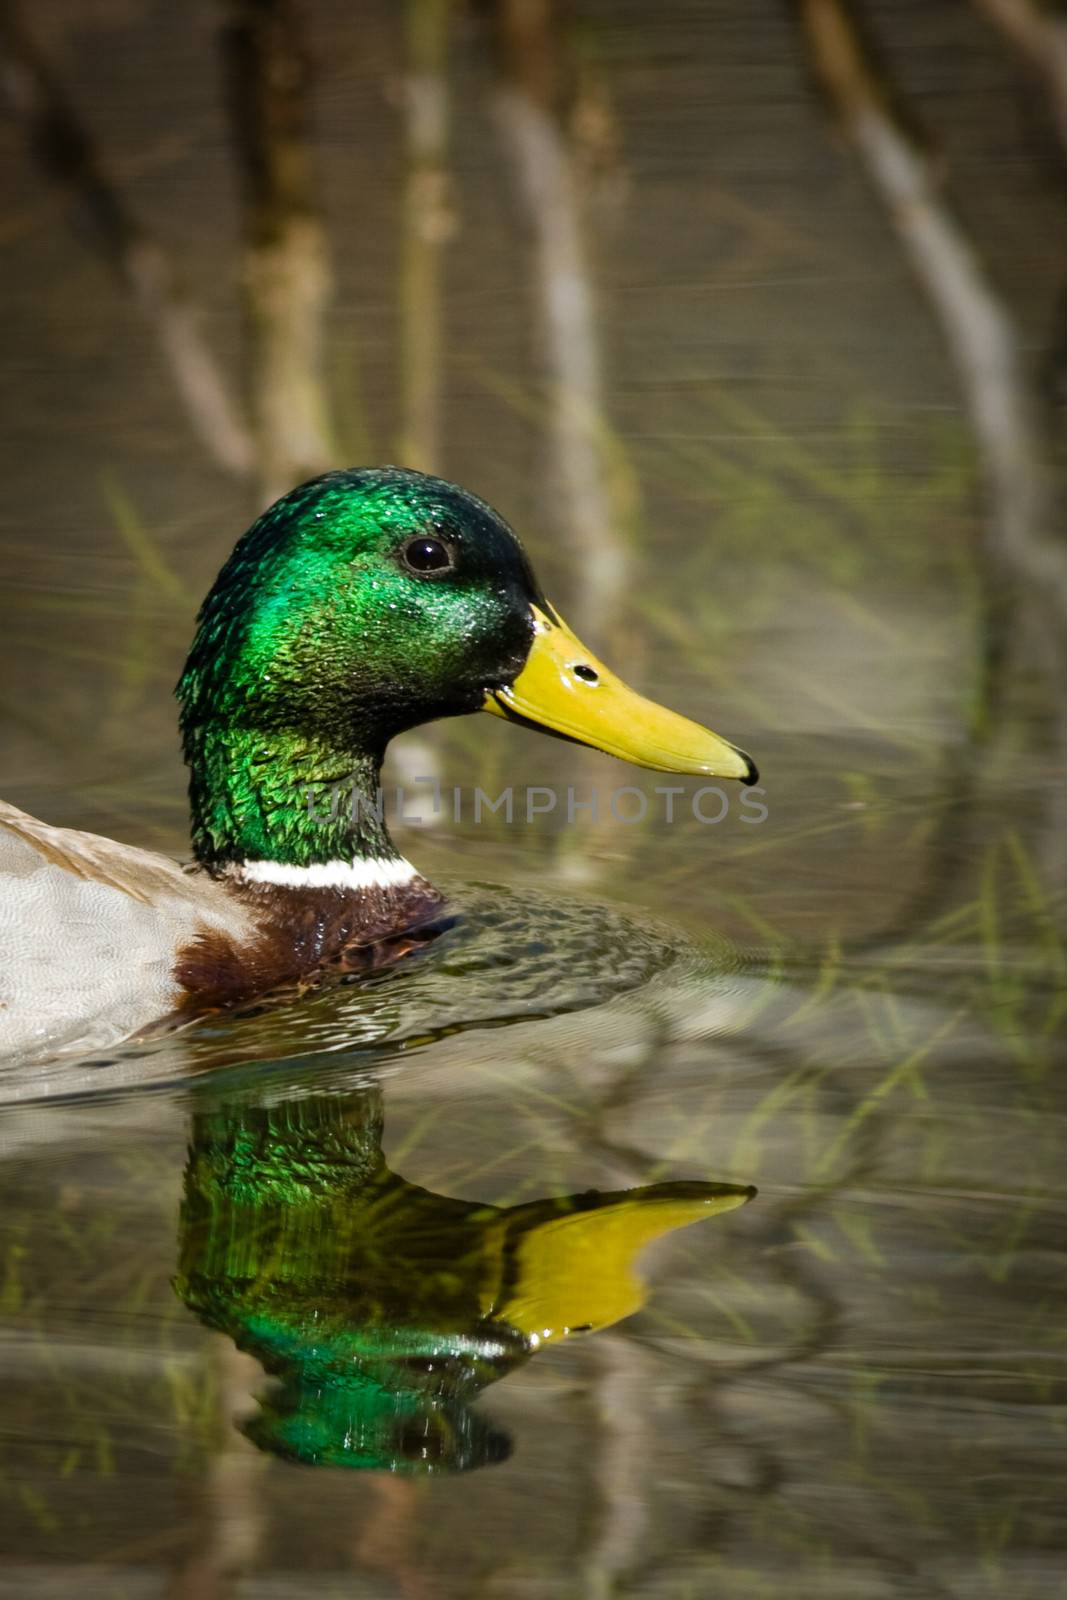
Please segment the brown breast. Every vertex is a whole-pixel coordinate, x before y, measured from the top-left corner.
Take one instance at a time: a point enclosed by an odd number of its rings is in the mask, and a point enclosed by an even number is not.
[[[417,875],[404,885],[360,890],[285,887],[267,884],[233,884],[230,891],[251,915],[254,932],[247,941],[216,930],[203,930],[179,951],[173,974],[183,993],[182,1010],[199,1012],[232,1007],[260,997],[304,992],[332,975],[374,970],[400,958],[441,931],[444,897],[426,880]]]

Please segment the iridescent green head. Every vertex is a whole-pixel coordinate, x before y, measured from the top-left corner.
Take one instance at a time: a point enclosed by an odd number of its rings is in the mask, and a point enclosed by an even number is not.
[[[194,843],[198,857],[209,866],[264,860],[299,866],[360,855],[383,859],[394,853],[384,830],[353,836],[308,821],[306,800],[311,788],[349,779],[373,791],[385,746],[393,736],[422,722],[483,709],[661,770],[725,775],[755,781],[750,759],[708,731],[635,695],[585,649],[542,597],[520,543],[502,518],[479,498],[451,483],[398,467],[331,472],[294,490],[268,509],[241,539],[203,605],[193,646],[178,687],[185,752],[190,766]]]
[[[212,721],[320,735],[340,748],[381,753],[391,737],[423,721],[479,710],[489,689],[511,683],[526,659],[534,633],[533,605],[540,599],[529,564],[514,534],[488,505],[453,484],[410,471],[380,467],[330,473],[294,490],[270,507],[243,537],[220,573],[200,613],[198,632],[179,687],[185,729]]]
[[[352,780],[372,797],[384,749],[392,736],[425,721],[479,710],[489,692],[513,681],[530,651],[538,591],[527,559],[512,531],[488,505],[455,485],[414,472],[389,467],[333,472],[294,489],[266,511],[240,540],[203,605],[193,646],[179,685],[197,857],[211,866],[266,858],[298,866],[362,854],[384,859],[394,853],[383,826],[374,827],[372,804],[366,805],[362,827],[352,830],[350,814],[325,827],[309,814],[308,797],[317,789]]]

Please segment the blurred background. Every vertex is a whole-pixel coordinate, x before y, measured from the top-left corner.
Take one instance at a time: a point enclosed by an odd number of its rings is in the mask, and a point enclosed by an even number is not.
[[[29,0],[0,6],[0,393],[0,792],[33,813],[181,855],[188,827],[172,694],[201,595],[257,510],[296,481],[332,466],[395,461],[459,480],[496,505],[524,539],[549,595],[591,648],[645,691],[750,749],[764,775],[765,823],[644,822],[454,818],[397,833],[426,871],[589,895],[729,945],[786,985],[745,1012],[747,1043],[724,1060],[703,1024],[651,1049],[655,1081],[602,1104],[615,1184],[684,1171],[760,1185],[760,1199],[671,1261],[660,1314],[541,1379],[503,1384],[521,1443],[511,1464],[449,1485],[443,1502],[273,1464],[265,1481],[228,1442],[227,1370],[169,1294],[183,1119],[66,1126],[68,1175],[41,1159],[10,1178],[17,1247],[0,1299],[33,1349],[3,1521],[20,1566],[0,1595],[68,1593],[74,1561],[81,1593],[204,1595],[246,1594],[653,1595],[1057,1595],[1063,1582],[1063,1091],[1067,559],[1061,514],[1067,371],[1067,10],[1049,0],[375,0]],[[606,1133],[589,1136],[585,1102],[517,1100],[497,1088],[451,1135],[398,1095],[392,1126],[421,1182],[500,1201],[490,1151],[523,1194],[545,1147],[560,1191],[602,1181]],[[394,782],[432,773],[448,785],[655,784],[659,780],[479,717],[407,735],[390,758]],[[110,1305],[112,1358],[57,1389],[47,1375]],[[155,1543],[129,1535],[128,1497],[143,1447],[156,1452],[139,1514],[165,1529]],[[279,1523],[299,1506],[300,1586]],[[131,1444],[139,1407],[166,1421]],[[80,1416],[76,1459],[56,1416]],[[97,1250],[127,1263],[101,1278]]]
[[[806,824],[826,829],[831,807],[866,806],[865,828],[893,783],[958,799],[978,764],[1015,752],[1023,723],[1060,738],[1035,679],[1056,677],[1066,582],[1055,504],[1067,366],[1067,71],[1057,11],[1010,0],[912,5],[485,3],[187,5],[51,1],[5,11],[3,450],[3,777],[10,798],[56,817],[181,850],[186,821],[171,694],[200,596],[257,509],[295,481],[331,465],[397,460],[464,481],[499,507],[528,543],[548,591],[579,631],[629,676],[756,751],[780,825],[802,796]],[[416,738],[400,774],[451,759],[449,773],[533,783],[562,772],[559,749],[474,720]],[[804,883],[789,829],[738,829],[728,843],[701,832],[717,870],[740,871],[746,852],[789,847],[792,892]],[[640,848],[633,829],[613,827],[582,843],[588,861]],[[496,842],[505,853],[548,850],[552,822]],[[911,852],[870,890],[889,897],[905,889]]]

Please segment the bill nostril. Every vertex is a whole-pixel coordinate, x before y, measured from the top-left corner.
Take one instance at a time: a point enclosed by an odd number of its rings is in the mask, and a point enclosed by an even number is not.
[[[599,676],[596,670],[589,665],[580,663],[573,666],[573,670],[576,676],[586,683],[597,683],[599,680]]]

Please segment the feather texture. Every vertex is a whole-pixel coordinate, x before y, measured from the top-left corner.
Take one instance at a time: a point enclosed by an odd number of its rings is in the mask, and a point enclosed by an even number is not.
[[[0,801],[0,1055],[16,1063],[42,1054],[103,1049],[170,1013],[182,995],[173,971],[180,950],[202,934],[219,933],[243,943],[253,934],[250,914],[225,888],[200,871],[186,871],[166,857],[85,832],[54,827]]]

